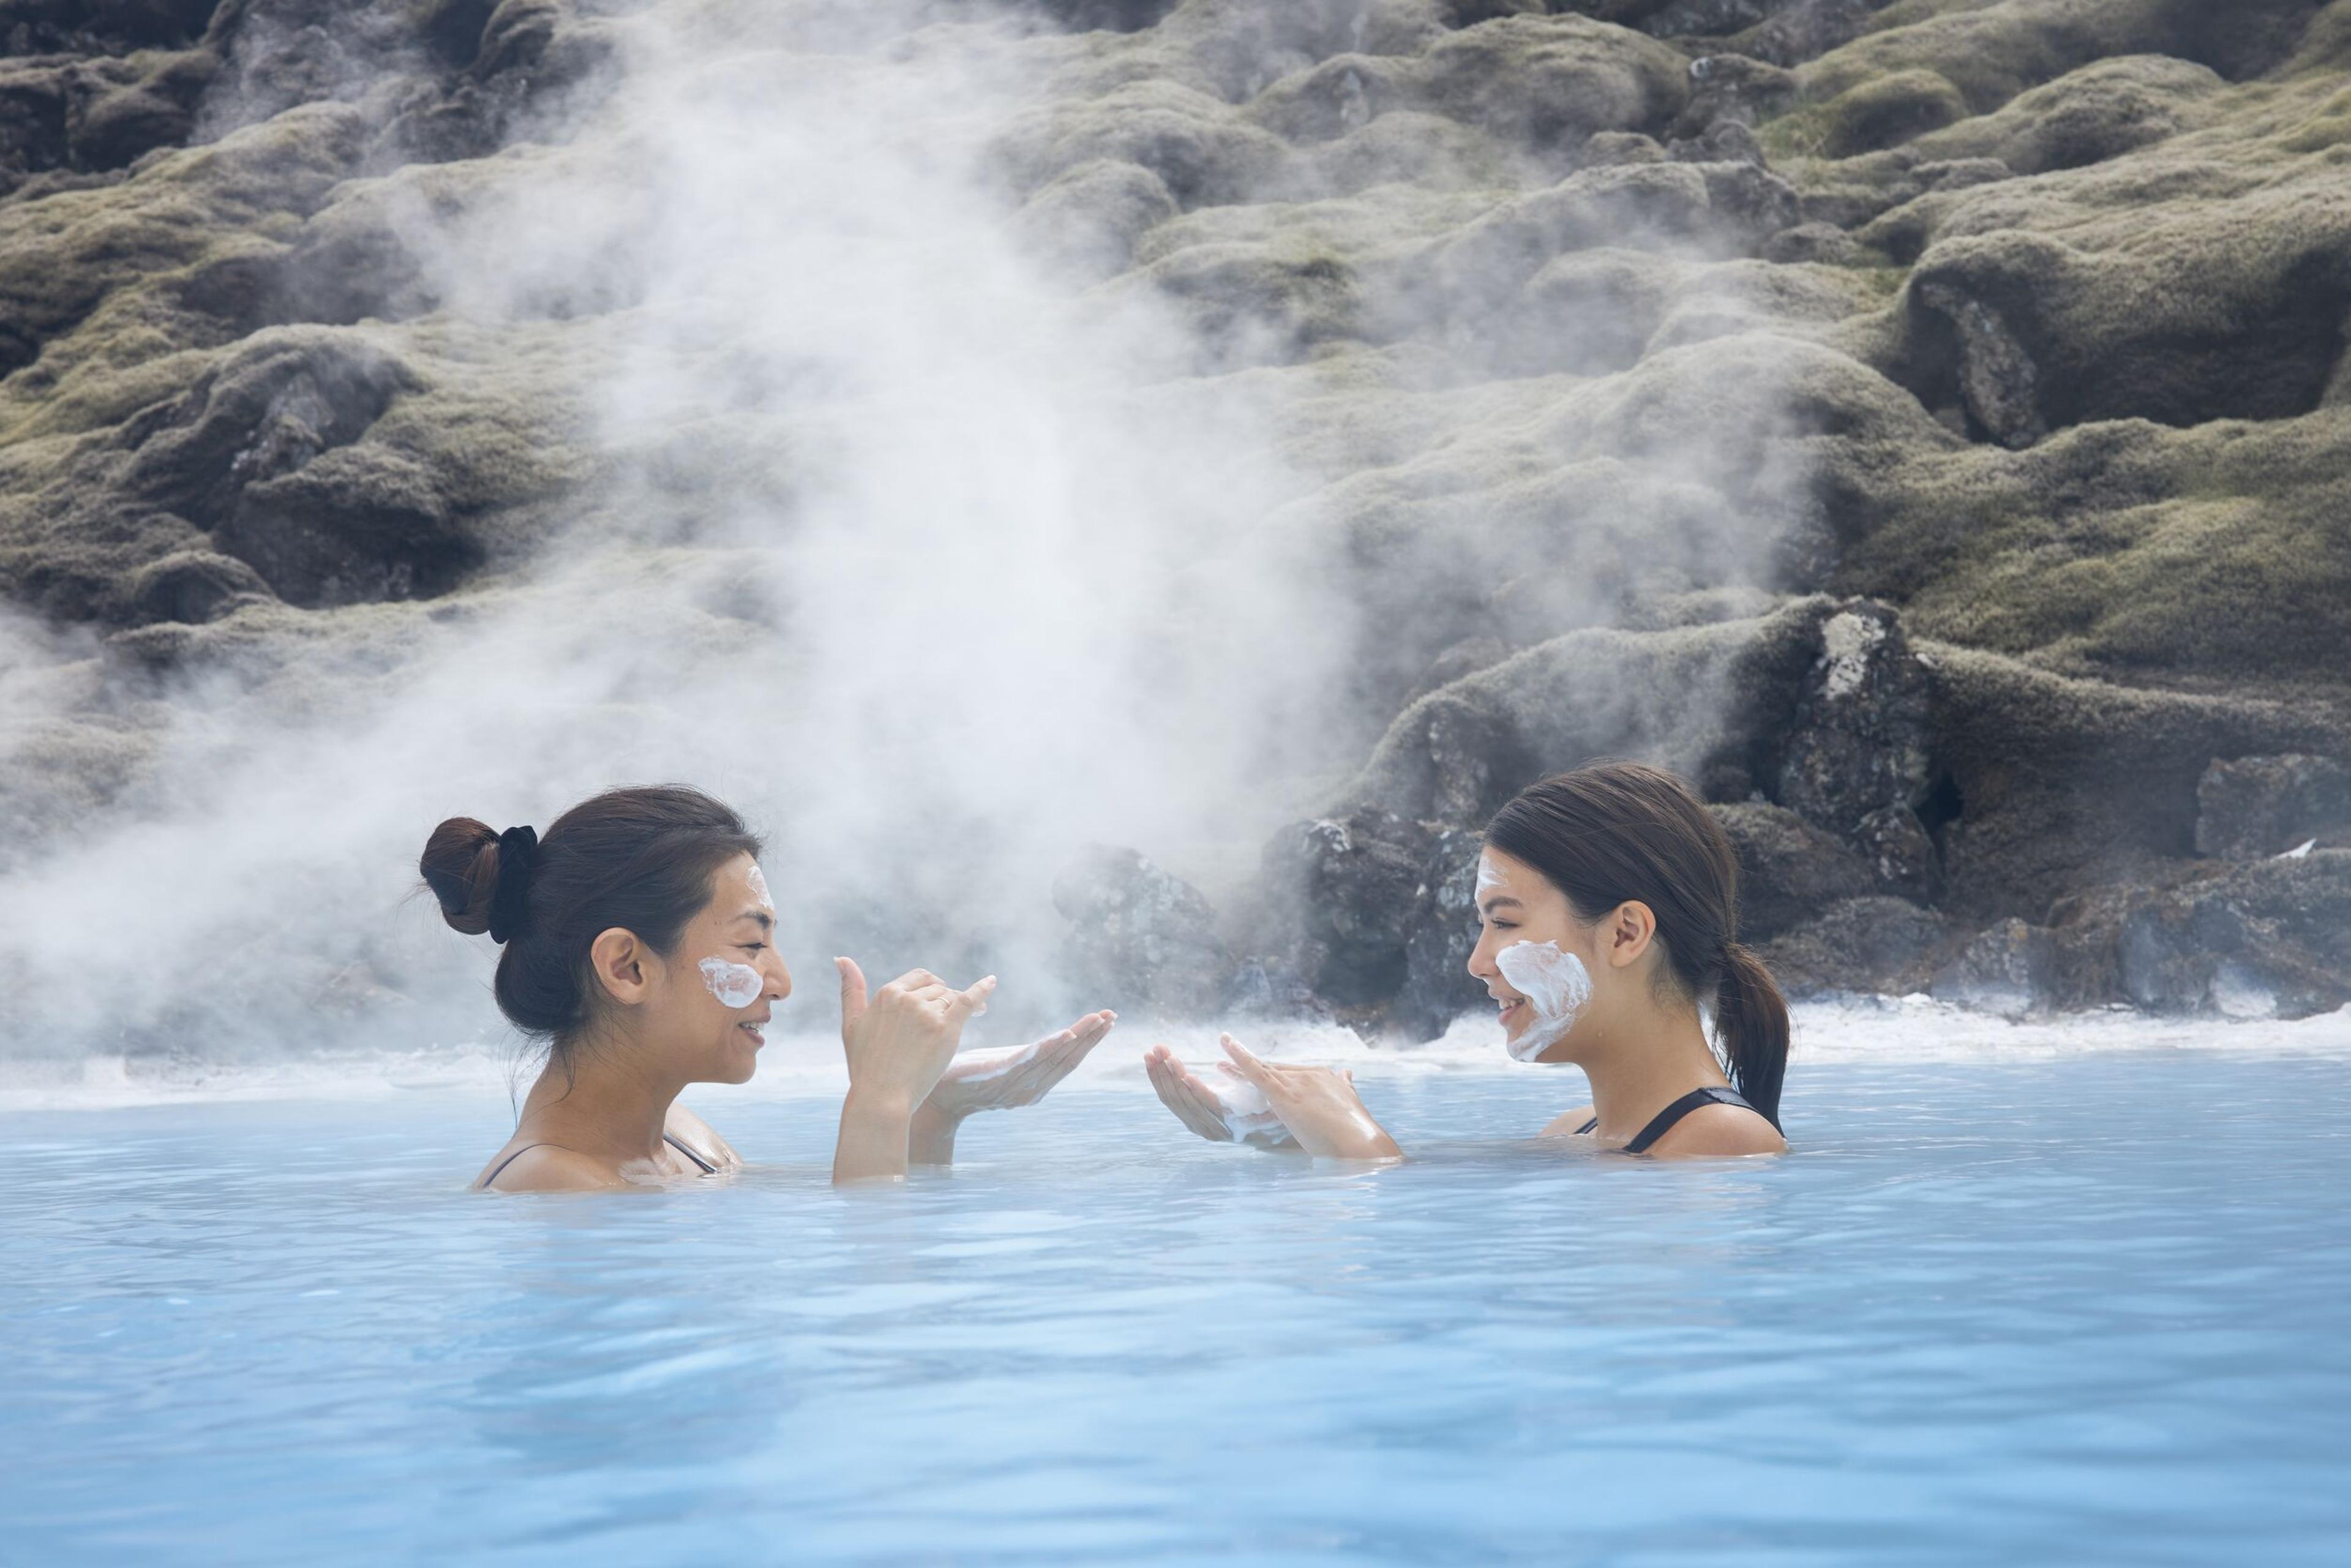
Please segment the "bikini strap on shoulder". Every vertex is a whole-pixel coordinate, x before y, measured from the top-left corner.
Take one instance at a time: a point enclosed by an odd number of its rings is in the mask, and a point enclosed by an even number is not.
[[[523,1154],[538,1147],[553,1145],[542,1143],[532,1143],[517,1149],[477,1183],[476,1190],[490,1190],[500,1175]]]
[[[1623,1153],[1637,1155],[1645,1153],[1688,1113],[1708,1103],[1729,1104],[1752,1110],[1752,1106],[1733,1090],[1717,1086],[1705,1086],[1681,1096],[1664,1108],[1635,1137],[1624,1146]]]

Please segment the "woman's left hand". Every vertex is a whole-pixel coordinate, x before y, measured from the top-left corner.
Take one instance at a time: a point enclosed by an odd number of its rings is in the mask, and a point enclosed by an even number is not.
[[[1071,1071],[1111,1030],[1116,1014],[1104,1010],[1087,1015],[1055,1035],[1021,1046],[960,1052],[952,1058],[934,1090],[914,1113],[910,1132],[910,1162],[915,1164],[951,1164],[956,1129],[966,1116],[982,1111],[1014,1108],[1034,1103]]]
[[[959,1052],[952,1058],[925,1105],[938,1113],[958,1119],[979,1111],[1020,1107],[1035,1103],[1069,1074],[1110,1031],[1116,1015],[1107,1009],[1084,1016],[1057,1034],[1021,1046]]]
[[[1401,1149],[1372,1116],[1354,1089],[1350,1073],[1326,1067],[1263,1061],[1228,1034],[1220,1037],[1220,1043],[1241,1077],[1259,1087],[1305,1154],[1323,1157],[1377,1160],[1401,1158]]]

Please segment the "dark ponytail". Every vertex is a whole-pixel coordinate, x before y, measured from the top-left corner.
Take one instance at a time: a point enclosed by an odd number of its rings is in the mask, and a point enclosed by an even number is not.
[[[1737,941],[1737,859],[1720,827],[1683,782],[1672,774],[1642,764],[1604,761],[1541,780],[1520,792],[1497,813],[1484,835],[1488,845],[1536,869],[1562,891],[1578,920],[1591,921],[1627,902],[1641,902],[1652,910],[1668,973],[1685,998],[1712,1004],[1726,1074],[1744,1099],[1776,1126],[1791,1035],[1787,1006],[1769,970]]]
[[[715,873],[736,855],[758,855],[762,845],[730,808],[688,787],[666,786],[609,790],[578,805],[557,820],[543,838],[527,826],[498,832],[473,818],[446,819],[429,836],[418,868],[452,929],[469,935],[487,933],[503,945],[494,988],[501,1011],[525,1033],[549,1039],[559,1061],[592,1013],[591,947],[597,936],[614,927],[628,929],[664,956],[673,950],[684,928],[709,902]]]
[[[1741,1095],[1776,1126],[1790,1045],[1790,1019],[1786,1003],[1771,974],[1752,951],[1733,941],[1724,950],[1724,970],[1715,996],[1716,1028],[1727,1060],[1727,1074]]]

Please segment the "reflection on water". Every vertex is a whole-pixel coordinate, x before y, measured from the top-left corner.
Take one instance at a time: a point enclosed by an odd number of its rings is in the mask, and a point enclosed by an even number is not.
[[[700,1099],[758,1170],[624,1197],[480,1198],[461,1187],[506,1129],[506,1105],[481,1093],[5,1115],[7,1396],[0,1407],[0,1559],[255,1563],[350,1557],[514,1562],[1169,1557],[1858,1562],[2338,1560],[2351,1524],[2336,1470],[2351,1433],[2351,1354],[2339,1334],[2351,1289],[2351,1141],[2335,1118],[2339,1062],[2169,1052],[1971,1066],[1813,1065],[1791,1087],[1792,1158],[1685,1167],[1571,1155],[1515,1141],[1560,1108],[1523,1072],[1364,1076],[1367,1095],[1422,1159],[1397,1168],[1334,1167],[1189,1141],[1143,1093],[1091,1086],[966,1130],[964,1166],[894,1189],[834,1194],[823,1179],[832,1103]]]

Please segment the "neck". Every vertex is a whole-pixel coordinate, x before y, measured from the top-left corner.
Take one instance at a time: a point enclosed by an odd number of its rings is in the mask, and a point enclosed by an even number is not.
[[[1701,1018],[1695,1007],[1671,1008],[1643,1007],[1623,1020],[1591,1020],[1600,1027],[1591,1040],[1579,1039],[1578,1062],[1587,1073],[1598,1125],[1594,1133],[1604,1143],[1628,1143],[1666,1106],[1696,1088],[1729,1086],[1707,1040]]]
[[[621,1040],[583,1040],[570,1051],[570,1071],[550,1060],[526,1099],[517,1130],[538,1139],[618,1166],[632,1161],[658,1158],[669,1108],[685,1084],[647,1070],[653,1053]]]

